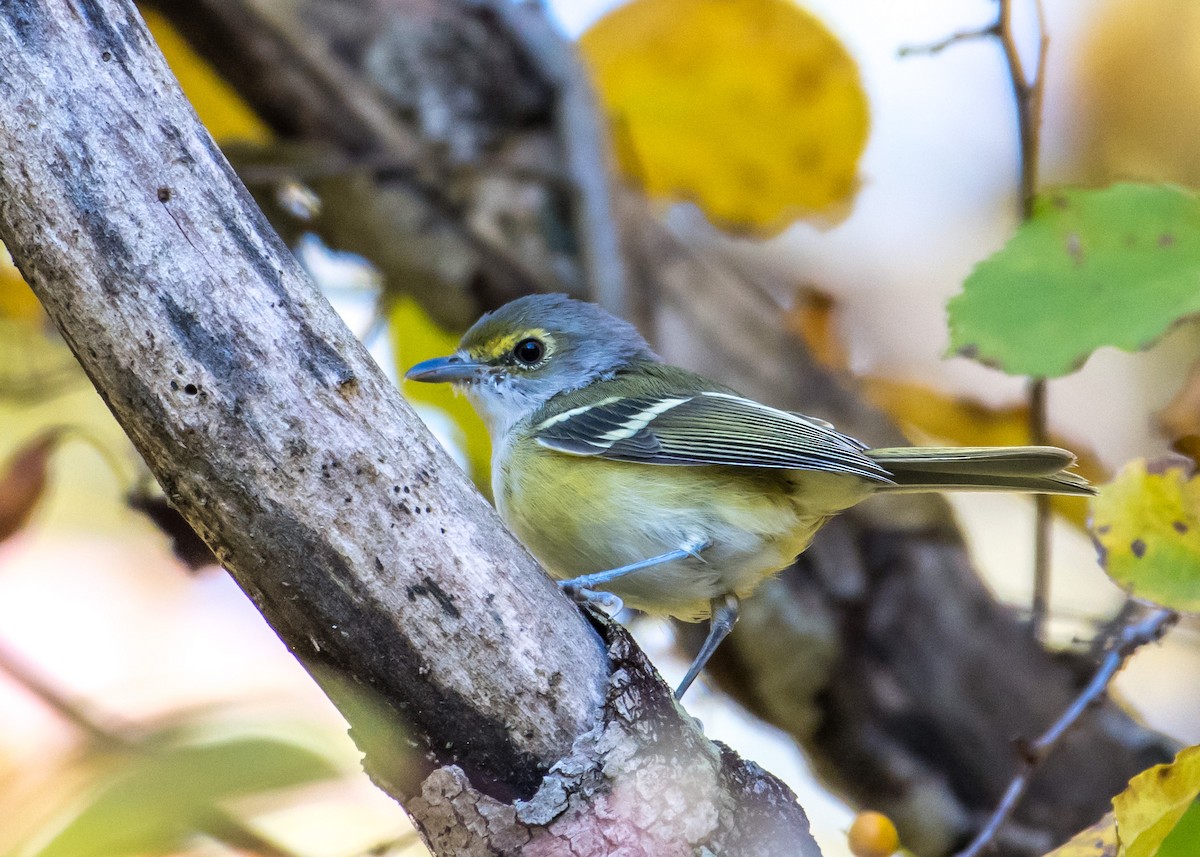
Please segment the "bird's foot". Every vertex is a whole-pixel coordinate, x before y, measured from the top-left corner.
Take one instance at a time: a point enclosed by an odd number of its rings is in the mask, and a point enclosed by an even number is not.
[[[611,617],[615,617],[624,607],[622,599],[613,593],[591,589],[578,585],[574,580],[559,581],[559,588],[578,604],[586,604],[602,612]]]

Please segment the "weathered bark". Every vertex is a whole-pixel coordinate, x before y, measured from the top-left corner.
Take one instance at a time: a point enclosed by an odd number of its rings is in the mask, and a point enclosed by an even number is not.
[[[927,854],[943,853],[989,813],[1015,767],[1018,737],[1036,735],[1060,711],[1077,686],[1080,667],[1031,645],[1017,619],[981,587],[944,505],[935,498],[910,497],[860,510],[823,531],[800,567],[745,606],[742,621],[713,666],[721,683],[757,714],[789,731],[809,750],[818,769],[854,800],[895,814],[906,842]],[[656,222],[643,201],[629,196],[621,216],[632,289],[627,301],[669,358],[701,369],[751,395],[831,419],[843,429],[879,445],[900,442],[899,431],[848,386],[817,366],[782,322],[782,313],[742,263],[681,241]],[[1033,854],[1100,815],[1119,781],[1171,752],[1168,743],[1107,702],[1078,727],[1068,745],[1051,757],[1002,844],[1002,854]],[[415,0],[305,0],[289,23],[289,37],[322,45],[334,41],[342,73],[355,81],[355,99],[381,86],[373,68],[358,58],[389,17],[393,27],[419,33],[425,4]],[[197,42],[247,99],[287,137],[350,149],[303,113],[278,109],[297,96],[276,91],[283,79],[269,57],[255,57],[254,34],[243,32],[240,37]],[[555,129],[512,122],[510,113],[489,136],[476,126],[474,139],[490,141],[453,183],[462,200],[473,199],[464,186],[487,183],[487,169],[535,139],[541,139],[543,184],[553,187],[566,173],[553,161]],[[257,0],[155,0],[188,34],[242,19]],[[511,58],[514,35],[488,17],[486,6],[443,0],[440,24],[466,34],[490,25],[490,52]],[[533,243],[554,246],[557,233],[549,228],[504,235],[508,254],[526,253]],[[410,292],[436,310],[454,285]],[[435,75],[474,61],[470,54],[441,54]],[[422,118],[393,111],[392,121],[420,138]],[[397,59],[392,73],[418,80],[428,69]],[[478,290],[479,304],[453,320],[462,328],[493,300]],[[337,110],[343,96],[331,87],[322,92]],[[317,19],[341,21],[335,30],[312,26]],[[358,33],[360,38],[333,38],[332,32]],[[462,219],[480,222],[468,205]],[[520,75],[519,61],[506,68]],[[442,31],[440,44],[455,37]]]
[[[124,0],[33,0],[0,6],[0,237],[97,388],[169,495],[297,657],[346,714],[376,782],[405,804],[439,855],[567,853],[612,853],[618,841],[632,854],[692,853],[704,847],[728,854],[818,853],[793,795],[768,774],[705,740],[617,627],[603,639],[536,566],[429,435],[275,236],[187,104],[134,9]]]

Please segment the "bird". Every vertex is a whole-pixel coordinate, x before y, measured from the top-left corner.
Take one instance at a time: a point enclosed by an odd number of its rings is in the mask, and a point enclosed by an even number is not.
[[[416,364],[405,375],[410,381],[450,383],[465,394],[486,425],[492,446],[491,475],[495,505],[503,521],[569,595],[613,612],[622,605],[654,615],[710,624],[707,637],[675,693],[680,700],[736,623],[740,602],[768,578],[793,563],[828,519],[877,493],[991,490],[1073,495],[1095,494],[1086,480],[1069,470],[1076,458],[1070,451],[1048,446],[871,448],[820,419],[780,409],[743,396],[726,386],[660,360],[634,326],[593,304],[554,293],[520,297],[483,316],[464,334],[455,353]]]

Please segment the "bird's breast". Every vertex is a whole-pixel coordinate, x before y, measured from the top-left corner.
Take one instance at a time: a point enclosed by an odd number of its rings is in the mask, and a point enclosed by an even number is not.
[[[661,466],[566,455],[528,444],[516,455],[511,448],[498,448],[493,464],[493,487],[498,510],[508,525],[553,576],[563,579],[616,568],[690,545],[709,543],[699,557],[669,562],[623,577],[605,588],[621,597],[629,607],[695,621],[707,617],[711,598],[730,593],[746,596],[767,576],[787,566],[809,543],[814,533],[829,516],[861,499],[870,490],[853,477],[723,466]]]

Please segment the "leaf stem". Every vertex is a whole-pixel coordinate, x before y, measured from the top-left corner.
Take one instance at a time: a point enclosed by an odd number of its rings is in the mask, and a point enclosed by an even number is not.
[[[1179,614],[1168,609],[1157,607],[1126,627],[1112,639],[1107,652],[1093,677],[1062,714],[1045,732],[1032,743],[1020,745],[1018,769],[989,820],[977,836],[957,857],[977,857],[992,843],[1000,829],[1019,803],[1037,770],[1053,750],[1057,743],[1087,709],[1101,698],[1113,678],[1137,649],[1144,645],[1157,640],[1179,619]]]
[[[1035,498],[1033,585],[1031,601],[1030,631],[1035,640],[1043,641],[1048,613],[1051,581],[1050,565],[1052,509],[1050,495],[1038,494]],[[1028,384],[1029,418],[1028,430],[1031,444],[1044,445],[1048,440],[1047,397],[1047,385],[1045,379],[1035,378]]]

